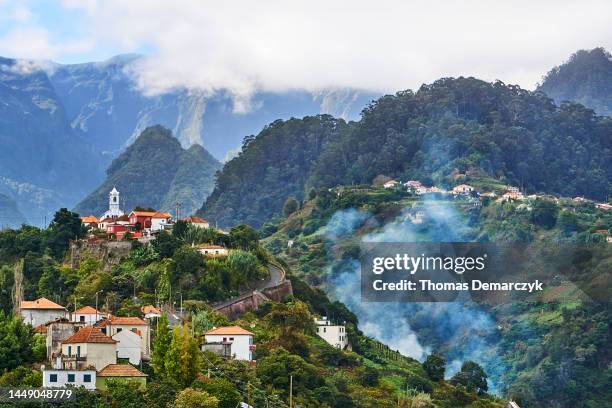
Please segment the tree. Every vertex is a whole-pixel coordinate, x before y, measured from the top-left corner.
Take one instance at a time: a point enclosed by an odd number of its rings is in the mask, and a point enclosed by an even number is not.
[[[557,220],[558,206],[554,202],[547,200],[543,200],[539,199],[534,202],[531,214],[531,218],[534,223],[541,226],[545,228],[550,228],[554,227]]]
[[[176,400],[172,406],[174,408],[219,408],[219,401],[216,397],[212,396],[205,391],[201,391],[195,390],[191,388],[186,388],[178,393]]]
[[[160,232],[156,239],[152,241],[151,245],[153,245],[155,251],[159,254],[160,258],[167,258],[171,257],[174,253],[181,245],[181,241],[176,237],[164,231]]]
[[[222,378],[215,378],[208,381],[203,381],[198,384],[200,388],[218,399],[218,408],[235,408],[240,402],[242,398],[232,383],[226,379]]]
[[[172,333],[170,330],[168,316],[162,313],[157,322],[157,328],[152,350],[151,363],[157,375],[163,375],[165,367],[165,357],[172,340]]]
[[[176,400],[177,387],[172,381],[164,380],[157,382],[148,383],[145,398],[145,403],[148,408],[168,408]]]
[[[289,196],[291,197],[288,197],[284,204],[283,209],[283,214],[286,218],[287,217],[297,211],[299,207],[299,204],[295,197]]]
[[[70,211],[66,208],[62,208],[55,213],[53,220],[49,226],[49,231],[48,246],[52,249],[53,253],[57,258],[62,257],[68,246],[70,240],[77,239],[84,237],[86,233],[86,228],[84,227],[78,214]]]
[[[233,250],[226,259],[226,262],[236,276],[238,276],[241,284],[245,284],[265,276],[266,270],[259,262],[258,258],[254,255],[252,253],[240,250]]]
[[[20,365],[32,362],[34,358],[33,348],[34,344],[34,338],[31,327],[27,325],[18,317],[8,316],[0,311],[0,357],[0,371],[6,370],[10,370]]]
[[[467,360],[463,363],[460,371],[451,378],[450,382],[455,385],[462,385],[470,392],[475,392],[479,394],[483,394],[488,390],[487,379],[487,375],[480,365],[472,361]]]
[[[195,379],[200,367],[200,351],[196,340],[191,335],[188,325],[174,327],[171,342],[165,357],[164,368],[166,376],[172,379],[178,384],[183,387],[188,387]]]
[[[120,379],[110,379],[106,381],[107,388],[106,392],[112,403],[107,405],[112,407],[131,408],[139,408],[144,406],[144,400],[143,391],[138,383],[131,382]]]
[[[174,225],[173,227],[172,234],[178,238],[180,239],[184,239],[184,237],[188,229],[189,225],[188,223],[182,220],[177,220]]]
[[[230,241],[233,247],[238,248],[245,250],[256,248],[259,244],[259,237],[257,231],[251,227],[245,224],[241,224],[230,229]]]
[[[422,365],[430,380],[435,381],[440,381],[444,379],[445,369],[445,359],[441,355],[435,354],[429,354]]]

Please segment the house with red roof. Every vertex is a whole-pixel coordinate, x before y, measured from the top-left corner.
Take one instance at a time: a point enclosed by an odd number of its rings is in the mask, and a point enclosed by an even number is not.
[[[127,364],[111,364],[97,372],[96,388],[100,390],[107,390],[107,381],[110,379],[117,379],[139,384],[140,388],[146,387],[146,381],[147,375],[143,373],[131,365]]]
[[[167,212],[156,212],[151,218],[151,232],[155,232],[172,229],[172,215]]]
[[[41,325],[59,318],[67,318],[69,314],[68,310],[64,307],[46,298],[42,297],[32,301],[21,301],[19,307],[19,313],[24,322],[34,327]]]
[[[99,370],[110,364],[116,364],[117,354],[117,341],[103,333],[100,328],[93,326],[85,326],[79,330],[74,334],[62,342],[60,361],[54,368],[74,370],[84,369],[92,367]]]
[[[129,215],[129,223],[136,226],[138,225],[141,229],[150,229],[152,224],[152,217],[158,212],[152,211],[146,211],[134,210]]]
[[[98,321],[103,318],[108,317],[107,314],[97,310],[93,307],[89,306],[84,306],[74,311],[71,316],[71,321],[76,323],[80,323],[86,325],[93,325]]]
[[[202,218],[195,216],[190,216],[185,218],[181,221],[183,221],[196,227],[201,228],[209,228],[210,226],[208,221]]]
[[[134,332],[140,337],[142,358],[146,360],[150,357],[150,327],[148,322],[138,317],[123,317],[112,316],[95,324],[100,328],[103,333],[112,337],[116,334],[125,330]]]
[[[84,216],[80,217],[81,220],[84,226],[87,227],[93,228],[97,228],[98,226],[99,221],[97,217],[93,215],[88,215],[90,216]]]
[[[214,328],[208,332],[204,333],[205,343],[201,345],[202,350],[214,350],[212,347],[220,345],[229,345],[231,358],[242,360],[252,361],[253,353],[255,346],[253,342],[253,333],[238,326],[230,326],[224,327]]]

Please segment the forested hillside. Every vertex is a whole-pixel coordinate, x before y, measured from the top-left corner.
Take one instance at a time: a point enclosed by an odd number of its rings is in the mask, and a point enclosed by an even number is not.
[[[107,177],[104,183],[75,207],[78,213],[100,215],[108,208],[108,194],[114,186],[122,193],[122,207],[126,212],[137,206],[151,207],[161,211],[169,211],[175,208],[175,202],[181,202],[183,214],[192,214],[212,190],[216,172],[222,165],[199,145],[195,145],[186,150],[182,148],[178,140],[172,136],[171,131],[160,126],[154,126],[144,130],[137,140],[112,162],[107,171]]]
[[[562,194],[567,196],[582,195],[603,200],[610,193],[612,174],[612,119],[595,116],[593,111],[577,104],[564,104],[557,106],[545,95],[498,82],[490,83],[472,78],[446,78],[421,87],[417,92],[405,91],[380,98],[363,110],[361,121],[347,126],[329,117],[309,118],[274,123],[255,138],[248,139],[241,154],[226,165],[212,194],[203,209],[205,214],[225,225],[247,221],[257,226],[274,214],[279,213],[288,195],[303,197],[305,191],[315,187],[369,183],[378,175],[405,178],[414,178],[448,187],[454,185],[457,177],[464,175],[488,175],[502,182],[520,186],[527,192],[542,192]],[[318,139],[311,128],[313,121],[328,124]]]
[[[603,48],[596,48],[591,50],[580,50],[572,55],[567,62],[554,68],[548,72],[538,90],[546,93],[558,103],[565,101],[571,101],[582,104],[594,110],[601,115],[612,116],[612,56]]]
[[[304,194],[304,186],[321,153],[329,141],[338,138],[350,128],[342,119],[336,119],[328,115],[320,115],[301,119],[277,120],[262,130],[257,137],[252,136],[245,138],[241,153],[225,165],[217,180],[215,189],[199,213],[221,225],[233,225],[237,220],[258,227],[273,214],[281,211],[285,199],[290,195],[302,199]]]

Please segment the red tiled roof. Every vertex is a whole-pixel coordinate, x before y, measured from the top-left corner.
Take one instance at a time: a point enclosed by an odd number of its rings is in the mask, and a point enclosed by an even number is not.
[[[99,323],[99,327],[105,327],[109,325],[109,324],[114,325],[148,325],[148,323],[138,317],[120,317],[112,316],[108,319],[104,320]]]
[[[224,247],[219,245],[207,244],[202,244],[198,245],[198,248],[205,249],[227,249]]]
[[[47,326],[46,324],[42,324],[34,328],[34,332],[37,333],[42,334],[46,334],[47,332]]]
[[[152,305],[147,305],[142,307],[141,306],[141,311],[143,314],[152,313],[156,314],[160,314],[160,311]]]
[[[203,334],[205,335],[254,335],[253,333],[242,328],[238,326],[229,326],[227,327],[223,327],[215,328]]]
[[[102,312],[98,311],[96,311],[96,309],[90,306],[85,306],[81,308],[80,308],[72,313],[77,314],[95,314],[102,315]]]
[[[20,305],[20,309],[50,309],[65,310],[65,307],[62,306],[43,297],[33,301],[21,301]]]
[[[96,223],[98,222],[98,218],[92,215],[88,215],[90,216],[85,216],[81,217],[82,222],[85,223]]]
[[[97,377],[147,377],[147,375],[143,373],[134,367],[128,364],[109,364],[97,373]]]
[[[208,223],[208,221],[202,218],[195,216],[191,216],[184,218],[183,221],[190,223]]]
[[[129,216],[127,214],[125,214],[121,216],[120,215],[117,219],[116,217],[116,221],[129,221]]]
[[[168,218],[172,218],[172,216],[170,213],[166,212],[157,212],[151,217],[154,218],[160,218],[164,219]]]
[[[158,212],[144,211],[131,211],[133,212],[129,215],[135,214],[134,215],[142,217],[153,217]]]
[[[80,343],[107,343],[112,344],[117,342],[110,337],[106,335],[97,327],[92,326],[88,326],[81,329],[69,338],[62,342],[63,344]]]

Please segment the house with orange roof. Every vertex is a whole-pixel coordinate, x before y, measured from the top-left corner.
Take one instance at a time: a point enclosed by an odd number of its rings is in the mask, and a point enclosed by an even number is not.
[[[471,186],[466,184],[462,184],[455,186],[452,190],[452,194],[457,195],[468,195],[472,193],[473,190],[474,192],[474,187]]]
[[[86,216],[80,217],[80,218],[82,222],[85,227],[97,228],[99,220],[96,216],[92,215],[88,215],[90,216]]]
[[[225,327],[214,328],[204,334],[204,336],[206,343],[202,344],[201,349],[213,351],[214,349],[210,346],[229,345],[231,358],[239,360],[253,361],[253,352],[255,349],[255,345],[253,342],[253,333],[238,326],[229,326]]]
[[[61,355],[56,363],[55,369],[64,369],[75,370],[84,369],[92,367],[98,370],[103,368],[109,364],[116,364],[117,354],[117,341],[103,333],[100,328],[93,326],[85,326],[79,330],[74,334],[62,342],[61,349]]]
[[[33,301],[21,301],[19,307],[19,313],[24,322],[34,327],[36,327],[40,325],[59,318],[66,318],[70,315],[66,308],[46,298],[42,297]]]
[[[197,251],[203,255],[207,257],[223,257],[228,256],[229,252],[227,248],[220,245],[208,244],[204,243],[206,244],[201,244],[197,247]]]
[[[151,231],[154,232],[172,229],[172,215],[167,212],[156,212],[151,218]]]
[[[185,218],[181,221],[183,221],[196,227],[201,228],[209,228],[210,226],[209,222],[206,220],[202,218],[195,216],[190,216]]]
[[[152,305],[148,305],[141,307],[141,312],[144,316],[145,319],[148,319],[161,317],[161,311],[157,308]]]
[[[108,315],[95,309],[94,307],[90,306],[84,306],[74,311],[71,316],[71,321],[76,323],[80,323],[86,325],[92,325],[104,317],[108,317]]]
[[[127,364],[110,364],[97,372],[96,388],[99,390],[107,390],[107,381],[110,379],[120,380],[132,383],[137,383],[142,388],[146,387],[146,381],[147,375],[143,373],[131,365]]]
[[[122,317],[112,316],[95,324],[100,328],[103,333],[111,337],[123,331],[131,331],[140,336],[141,350],[141,355],[143,359],[148,360],[150,356],[150,327],[149,322],[137,317]]]

